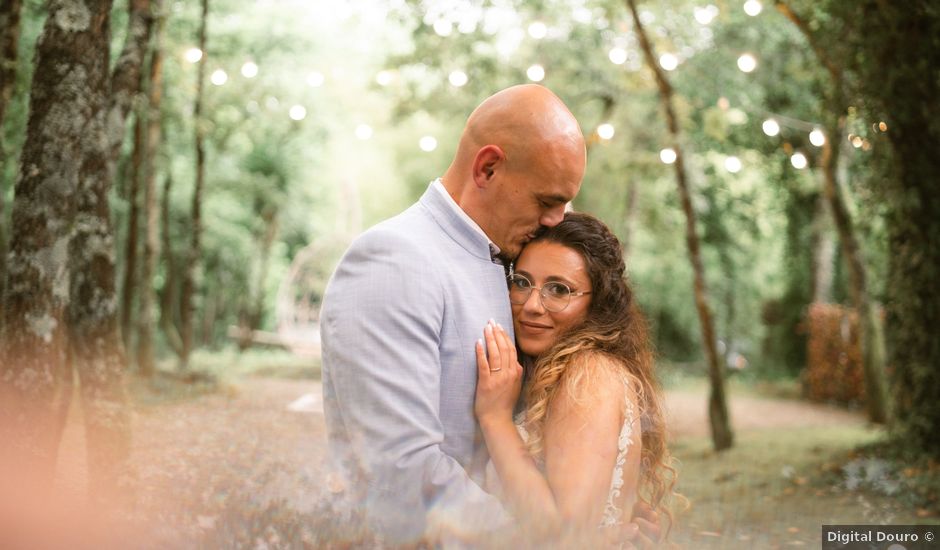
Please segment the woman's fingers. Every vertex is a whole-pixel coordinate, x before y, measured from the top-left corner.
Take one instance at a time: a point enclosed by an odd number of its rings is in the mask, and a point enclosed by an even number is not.
[[[486,341],[487,353],[487,358],[489,362],[489,366],[490,372],[499,372],[502,366],[501,355],[494,328],[495,324],[491,322],[487,324],[484,330],[484,337]]]
[[[484,350],[483,339],[478,339],[475,345],[475,349],[478,368],[478,379],[482,381],[488,378],[490,374],[489,369],[489,364]]]

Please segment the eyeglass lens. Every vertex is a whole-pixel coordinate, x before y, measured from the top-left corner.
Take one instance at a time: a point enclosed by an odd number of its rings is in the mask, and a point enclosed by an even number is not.
[[[564,284],[559,282],[547,282],[541,288],[539,294],[542,305],[549,311],[556,312],[563,310],[569,304],[571,289]],[[520,275],[515,275],[510,278],[509,291],[511,302],[518,305],[524,304],[528,299],[534,287],[530,281],[525,277]]]

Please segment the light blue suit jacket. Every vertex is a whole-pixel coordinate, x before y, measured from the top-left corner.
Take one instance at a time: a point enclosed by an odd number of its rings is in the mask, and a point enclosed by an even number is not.
[[[342,259],[327,288],[321,312],[324,404],[332,457],[351,483],[350,492],[359,494],[371,526],[393,543],[417,539],[429,528],[462,526],[471,529],[491,528],[507,518],[497,499],[481,489],[487,455],[473,412],[477,372],[474,345],[491,317],[511,331],[512,324],[504,268],[491,260],[488,239],[453,210],[439,190],[429,187],[417,203],[399,215],[371,228],[355,240]]]

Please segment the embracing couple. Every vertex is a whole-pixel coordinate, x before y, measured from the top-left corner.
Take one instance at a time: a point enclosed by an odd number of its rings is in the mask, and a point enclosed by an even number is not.
[[[560,99],[540,85],[510,87],[488,98],[470,115],[450,167],[409,210],[366,231],[347,250],[328,286],[321,314],[324,402],[331,454],[342,480],[334,489],[364,513],[370,527],[388,545],[467,543],[501,530],[526,530],[555,540],[575,532],[619,545],[652,546],[668,528],[666,502],[675,479],[665,441],[664,415],[645,323],[626,279],[620,243],[607,227],[591,215],[566,211],[566,205],[578,194],[586,163],[585,142],[576,120]]]

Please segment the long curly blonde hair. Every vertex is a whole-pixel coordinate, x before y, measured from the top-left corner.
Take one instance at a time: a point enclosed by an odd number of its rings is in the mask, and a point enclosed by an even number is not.
[[[671,527],[673,516],[666,501],[674,492],[677,472],[666,444],[666,432],[661,389],[654,373],[654,359],[646,321],[635,300],[625,275],[625,267],[620,242],[604,223],[586,213],[567,212],[562,222],[538,235],[532,242],[545,241],[556,243],[577,251],[583,259],[591,282],[592,298],[585,322],[560,337],[549,350],[537,358],[526,358],[529,362],[524,390],[525,414],[524,426],[529,435],[527,446],[533,457],[540,461],[543,454],[543,428],[553,400],[559,393],[560,388],[577,386],[583,377],[584,368],[573,372],[570,367],[585,357],[600,354],[619,370],[625,382],[635,391],[639,408],[642,444],[640,484],[638,497],[668,519]]]

